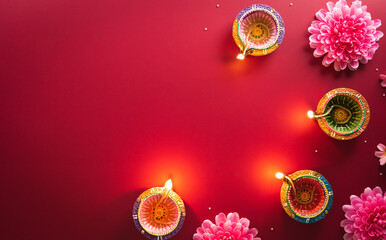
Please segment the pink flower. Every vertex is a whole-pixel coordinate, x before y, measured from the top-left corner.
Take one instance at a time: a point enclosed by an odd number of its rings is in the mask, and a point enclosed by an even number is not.
[[[380,186],[373,189],[366,188],[360,197],[353,195],[350,197],[351,205],[344,205],[342,209],[345,213],[346,219],[341,222],[341,225],[346,232],[344,236],[344,240],[382,240],[386,239],[386,192],[383,196]]]
[[[382,74],[380,74],[379,78],[382,80],[381,85],[382,87],[386,87],[386,75]]]
[[[215,217],[215,224],[210,221],[211,220],[206,220],[203,222],[201,227],[197,228],[197,233],[194,233],[193,240],[261,240],[261,238],[255,237],[258,232],[256,228],[249,229],[250,222],[247,218],[243,218],[239,219],[239,214],[235,212],[236,213],[229,213],[227,216],[223,213],[221,213]]]
[[[380,143],[377,146],[377,148],[381,151],[375,151],[375,156],[379,158],[380,158],[380,165],[385,165],[386,163],[386,146]]]
[[[314,49],[314,57],[320,57],[324,56],[322,63],[326,68],[333,63],[336,71],[344,70],[347,66],[351,70],[356,70],[359,66],[359,62],[365,64],[372,59],[373,55],[379,46],[376,42],[383,36],[383,32],[375,30],[382,24],[380,19],[371,20],[371,14],[367,12],[367,6],[362,6],[362,2],[357,0],[352,3],[351,7],[348,6],[346,0],[339,0],[335,5],[332,1],[327,3],[328,11],[325,9],[320,9],[316,14],[316,19],[307,30],[312,34],[309,38],[310,42],[310,47]]]

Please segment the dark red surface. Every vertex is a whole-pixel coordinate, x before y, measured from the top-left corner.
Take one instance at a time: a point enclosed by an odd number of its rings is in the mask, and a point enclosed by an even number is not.
[[[238,211],[241,216],[249,218],[263,240],[295,239],[300,240],[342,239],[344,231],[339,225],[344,216],[341,206],[348,203],[350,194],[360,194],[365,187],[381,186],[385,190],[385,170],[373,155],[379,142],[386,143],[386,98],[377,76],[386,72],[386,37],[382,38],[374,59],[354,72],[346,71],[338,73],[321,65],[321,59],[314,59],[308,44],[308,28],[317,10],[326,7],[323,0],[303,0],[283,1],[275,0],[260,2],[274,7],[282,16],[286,25],[285,39],[278,50],[266,57],[248,57],[243,63],[234,59],[239,50],[233,42],[231,29],[234,18],[242,8],[258,2],[225,0],[165,1],[136,1],[118,0],[106,1],[2,0],[0,4],[0,70],[1,88],[0,92],[1,207],[0,238],[9,240],[28,239],[142,239],[130,216],[135,199],[145,189],[162,185],[170,176],[174,182],[174,190],[186,201],[187,217],[183,228],[173,239],[190,239],[204,219],[213,219],[220,212]],[[304,225],[289,218],[282,208],[279,199],[281,183],[273,177],[276,171],[292,172],[303,169],[312,169],[323,174],[334,188],[334,204],[329,215],[319,223]],[[363,134],[351,141],[334,141],[323,133],[316,122],[305,117],[308,109],[315,109],[321,97],[328,91],[339,86],[353,88],[365,96],[371,107],[371,122]],[[386,6],[384,0],[364,1],[374,18],[381,18],[386,25]],[[386,32],[385,24],[379,28]]]

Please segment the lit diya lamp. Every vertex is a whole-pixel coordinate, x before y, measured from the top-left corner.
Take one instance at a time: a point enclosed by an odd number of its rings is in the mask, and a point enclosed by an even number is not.
[[[283,179],[283,183],[280,196],[282,205],[285,211],[289,216],[298,221],[304,223],[311,223],[316,222],[324,218],[329,212],[333,203],[333,193],[330,183],[320,174],[311,170],[301,170],[289,175],[285,175],[281,172],[276,173],[276,178]]]
[[[155,187],[147,190],[138,197],[134,205],[133,212],[133,219],[136,227],[144,236],[150,239],[162,240],[167,239],[173,236],[181,229],[186,216],[185,207],[182,199],[172,189],[172,182],[170,179],[166,182],[164,187]]]
[[[347,88],[338,88],[330,91],[321,99],[315,112],[311,111],[311,110],[307,112],[308,117],[316,120],[323,131],[331,137],[340,140],[347,140],[352,139],[360,135],[364,131],[368,124],[370,119],[370,111],[369,106],[365,98],[355,90]]]
[[[280,15],[272,7],[262,4],[255,4],[244,9],[237,15],[233,25],[233,37],[237,45],[240,49],[240,53],[237,57],[237,59],[242,60],[248,55],[257,56],[267,55],[277,49],[283,40],[285,32],[284,23]]]

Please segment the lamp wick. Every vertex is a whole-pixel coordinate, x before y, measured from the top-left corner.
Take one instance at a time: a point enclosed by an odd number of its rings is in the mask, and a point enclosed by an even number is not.
[[[334,107],[338,107],[336,105],[332,105],[326,113],[319,115],[314,115],[314,118],[318,118],[326,116],[329,114],[330,114],[330,113]]]
[[[296,199],[296,189],[294,184],[291,178],[287,175],[286,176],[285,174],[284,179],[288,181],[292,188],[294,192],[295,197]]]

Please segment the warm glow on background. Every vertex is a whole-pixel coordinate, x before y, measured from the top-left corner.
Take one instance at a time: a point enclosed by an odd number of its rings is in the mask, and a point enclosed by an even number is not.
[[[168,146],[163,145],[155,148],[150,152],[144,155],[142,159],[138,160],[141,162],[141,167],[136,169],[136,173],[138,177],[135,184],[139,190],[144,190],[150,188],[163,186],[167,188],[173,188],[173,191],[180,195],[185,201],[191,201],[196,195],[197,189],[199,189],[202,183],[200,180],[204,172],[200,170],[200,166],[195,164],[196,160],[195,154],[185,149],[181,149],[181,147],[173,149],[170,145]],[[166,182],[165,184],[165,179],[170,179]]]
[[[282,118],[286,120],[282,122],[283,126],[283,131],[292,131],[296,134],[301,134],[310,132],[311,129],[314,125],[313,121],[309,121],[309,119],[305,116],[305,112],[307,112],[310,107],[310,104],[306,103],[305,101],[300,99],[293,98],[288,100],[287,107],[286,107],[284,112],[281,113]]]
[[[294,163],[295,162],[291,162],[291,158],[284,155],[279,155],[275,153],[264,153],[256,157],[256,164],[253,169],[255,177],[251,180],[254,184],[254,188],[258,189],[264,193],[278,193],[279,190],[283,182],[276,180],[275,175],[277,178],[278,171],[291,172],[295,171],[296,167]],[[284,174],[280,172],[283,176],[284,178]]]

